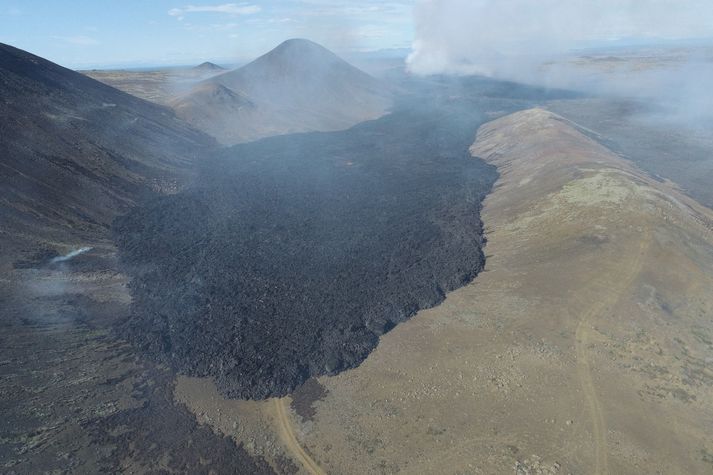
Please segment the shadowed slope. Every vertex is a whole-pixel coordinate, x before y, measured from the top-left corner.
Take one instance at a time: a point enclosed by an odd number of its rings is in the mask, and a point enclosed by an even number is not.
[[[113,217],[130,206],[138,196],[151,191],[163,191],[176,187],[176,180],[185,178],[195,156],[214,144],[213,140],[176,118],[170,110],[126,94],[87,77],[10,46],[0,45],[0,203],[0,214],[6,239],[33,239],[38,236],[60,236],[66,233],[103,233]]]

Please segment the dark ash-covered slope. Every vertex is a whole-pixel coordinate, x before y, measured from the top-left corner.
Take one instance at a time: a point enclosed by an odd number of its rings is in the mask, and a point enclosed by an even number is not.
[[[391,95],[387,86],[316,43],[302,39],[292,39],[284,42],[271,51],[245,66],[208,79],[188,93],[176,98],[171,104],[179,116],[226,144],[233,144],[270,136],[299,132],[343,130],[360,122],[382,116],[391,107]],[[224,101],[216,100],[216,96],[205,102],[207,85],[222,86]],[[252,107],[235,107],[235,97],[244,98]]]
[[[377,344],[379,335],[423,308],[441,302],[445,292],[461,286],[483,269],[480,203],[495,179],[495,171],[466,153],[481,117],[442,112],[406,110],[343,132],[306,134],[271,138],[227,149],[205,166],[200,187],[159,200],[116,221],[115,236],[125,268],[132,278],[133,315],[125,327],[128,338],[149,354],[190,374],[214,376],[221,390],[229,396],[256,398],[284,395],[311,376],[332,373],[358,365]]]
[[[143,194],[172,187],[191,167],[194,158],[215,142],[177,118],[172,111],[121,92],[85,76],[13,47],[0,44],[0,218],[5,239],[17,241],[42,237],[55,239],[66,233],[93,235],[104,233],[117,213],[124,212]]]

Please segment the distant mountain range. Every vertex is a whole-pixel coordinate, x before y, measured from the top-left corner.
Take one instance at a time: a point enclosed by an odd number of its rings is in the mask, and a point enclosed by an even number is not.
[[[351,65],[320,45],[305,39],[287,40],[268,53],[241,68],[212,77],[202,82],[170,103],[180,117],[226,144],[244,142],[268,136],[299,132],[341,130],[368,119],[378,118],[388,111],[391,105],[391,95],[387,87],[378,80]]]

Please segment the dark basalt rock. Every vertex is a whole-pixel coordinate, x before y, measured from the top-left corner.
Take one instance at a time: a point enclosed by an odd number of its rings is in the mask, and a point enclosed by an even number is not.
[[[146,353],[189,374],[213,376],[222,392],[230,397],[257,398],[285,395],[311,376],[334,373],[357,366],[378,343],[379,336],[421,309],[440,303],[446,292],[468,283],[484,266],[482,227],[479,214],[482,200],[496,178],[496,170],[467,154],[481,117],[461,111],[457,122],[452,113],[410,109],[342,132],[292,135],[231,147],[207,161],[197,186],[177,195],[157,199],[115,221],[114,232],[124,268],[132,277],[133,314],[123,329],[124,334]]]

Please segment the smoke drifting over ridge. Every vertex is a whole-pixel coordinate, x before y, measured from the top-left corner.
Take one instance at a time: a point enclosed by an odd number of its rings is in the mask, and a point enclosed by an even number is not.
[[[517,59],[550,57],[565,53],[573,48],[628,38],[651,39],[670,39],[713,37],[713,3],[706,0],[538,0],[423,0],[415,8],[415,37],[412,53],[408,59],[410,69],[416,73],[465,73],[496,74],[510,66],[508,59]]]
[[[417,74],[476,74],[540,85],[645,100],[666,120],[700,126],[700,120],[713,120],[713,93],[707,85],[713,83],[713,3],[706,0],[508,0],[423,0],[415,7],[415,38],[407,61],[410,71]],[[711,38],[711,41],[685,41],[685,39]],[[636,45],[624,50],[622,44]]]

